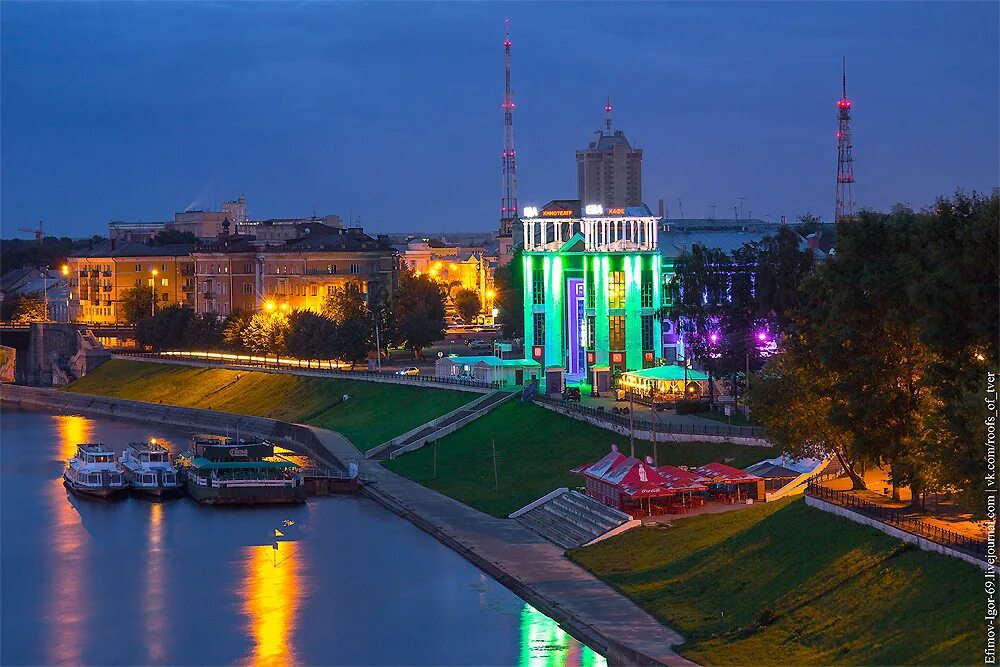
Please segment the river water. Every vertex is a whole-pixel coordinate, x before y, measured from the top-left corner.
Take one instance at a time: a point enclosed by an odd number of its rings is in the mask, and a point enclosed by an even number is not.
[[[0,419],[0,664],[19,664],[311,664],[394,665],[605,665],[604,659],[562,631],[558,625],[433,538],[367,499],[351,497],[311,498],[307,504],[289,508],[217,508],[200,506],[185,498],[160,503],[134,498],[108,503],[70,496],[61,482],[62,461],[74,454],[77,442],[103,442],[119,450],[129,441],[155,438],[174,449],[185,449],[190,433],[179,429],[101,418],[54,414],[4,407]]]

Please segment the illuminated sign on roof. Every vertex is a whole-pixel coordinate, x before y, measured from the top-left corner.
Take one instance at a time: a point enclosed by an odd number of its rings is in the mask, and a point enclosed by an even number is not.
[[[548,217],[567,218],[573,216],[573,210],[545,210],[541,212],[541,217]]]

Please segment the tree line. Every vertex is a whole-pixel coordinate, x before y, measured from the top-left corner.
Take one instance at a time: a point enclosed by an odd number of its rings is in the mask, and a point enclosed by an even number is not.
[[[835,254],[809,274],[791,296],[780,353],[768,361],[750,389],[753,414],[766,425],[773,441],[795,456],[835,455],[858,489],[866,488],[862,472],[868,465],[886,468],[896,498],[899,486],[909,486],[913,504],[921,507],[927,493],[960,493],[968,507],[983,507],[987,472],[985,444],[989,417],[984,407],[987,372],[998,365],[998,229],[1000,225],[1000,195],[968,195],[960,191],[951,199],[943,198],[919,213],[899,205],[888,213],[866,212],[837,226]]]
[[[174,304],[154,310],[151,289],[144,287],[133,288],[124,295],[122,307],[125,318],[136,324],[136,340],[141,347],[155,350],[231,351],[263,355],[286,356],[309,360],[337,360],[354,366],[376,351],[376,338],[381,356],[388,356],[390,349],[402,347],[410,350],[416,359],[424,348],[443,337],[445,332],[445,297],[443,289],[431,278],[403,271],[395,295],[386,287],[366,297],[361,284],[353,280],[332,288],[318,313],[307,310],[286,311],[272,303],[260,312],[236,312],[225,318],[209,313],[196,313],[189,306]]]

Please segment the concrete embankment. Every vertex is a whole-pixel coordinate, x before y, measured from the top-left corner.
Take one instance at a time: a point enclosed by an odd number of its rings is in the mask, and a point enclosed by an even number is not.
[[[51,410],[110,416],[223,432],[239,424],[240,431],[296,444],[345,466],[348,461],[357,462],[365,479],[364,492],[385,507],[414,523],[519,595],[538,610],[556,620],[563,628],[607,657],[611,664],[640,664],[693,665],[671,649],[684,639],[581,567],[567,560],[561,550],[516,522],[486,515],[383,468],[379,463],[364,459],[345,437],[332,431],[255,417],[32,388],[2,386],[2,399],[17,404]]]

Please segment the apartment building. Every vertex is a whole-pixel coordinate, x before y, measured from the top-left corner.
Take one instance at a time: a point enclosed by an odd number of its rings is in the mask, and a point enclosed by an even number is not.
[[[72,321],[92,323],[111,324],[124,322],[121,304],[126,289],[144,286],[153,288],[157,308],[170,304],[193,305],[195,288],[194,263],[190,255],[195,246],[187,245],[163,246],[155,247],[136,242],[116,242],[112,241],[72,255],[67,259],[69,287],[69,316]]]

